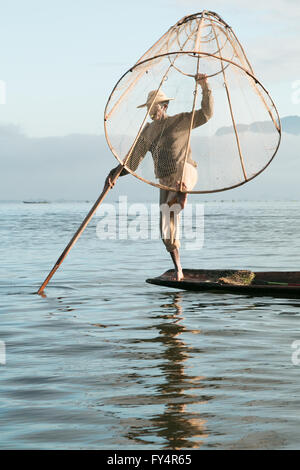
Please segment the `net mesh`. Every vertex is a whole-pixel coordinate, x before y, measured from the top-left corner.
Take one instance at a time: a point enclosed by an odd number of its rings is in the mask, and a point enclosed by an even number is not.
[[[270,96],[254,75],[252,68],[241,46],[231,28],[215,13],[205,11],[181,20],[173,27],[119,80],[108,101],[105,112],[105,130],[108,143],[114,155],[127,171],[146,182],[165,189],[201,193],[221,191],[243,184],[256,176],[270,163],[278,148],[281,134],[279,117],[275,106]],[[161,115],[157,110],[165,105],[169,107]]]

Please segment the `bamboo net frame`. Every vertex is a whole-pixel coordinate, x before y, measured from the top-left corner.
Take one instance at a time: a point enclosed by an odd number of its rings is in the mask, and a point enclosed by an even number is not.
[[[232,158],[233,173],[227,177],[216,173],[209,184],[200,183],[197,187],[185,189],[183,182],[185,168],[191,161],[191,151],[195,155],[193,140],[196,135],[194,129],[197,125],[197,116],[199,104],[199,86],[189,87],[191,97],[187,102],[183,114],[189,113],[190,120],[186,128],[186,134],[181,159],[180,190],[184,192],[197,193],[210,193],[232,189],[246,183],[264,171],[273,159],[279,147],[281,138],[281,127],[279,115],[275,105],[268,92],[256,76],[243,48],[232,29],[216,12],[204,11],[184,17],[166,32],[118,81],[110,94],[104,113],[104,130],[108,145],[114,155],[127,171],[142,181],[162,189],[178,190],[174,183],[167,183],[155,173],[150,175],[143,173],[139,166],[144,157],[141,151],[141,158],[137,154],[143,140],[146,151],[157,152],[158,148],[164,149],[165,154],[170,153],[166,143],[167,131],[158,132],[162,140],[153,146],[147,133],[150,127],[154,128],[155,124],[147,122],[159,93],[167,87],[166,82],[177,90],[176,100],[180,95],[180,89],[184,82],[203,72],[212,85],[212,95],[219,93],[222,85],[226,98],[222,97],[224,114],[227,120],[215,130],[215,135],[221,135],[221,131],[231,122],[232,130],[232,139],[223,137],[229,149],[226,154],[227,165],[230,169],[230,158]],[[239,117],[240,109],[249,122],[250,116],[256,115],[259,107],[264,120],[247,124],[250,129],[259,129],[260,135],[249,136],[246,132],[242,133],[241,128],[245,126]],[[260,102],[259,106],[256,101],[252,110],[245,111],[246,105],[241,105],[236,96],[236,88],[232,85],[234,74],[244,87],[240,92],[246,103],[251,104],[250,89]],[[151,81],[147,80],[149,75],[153,76],[152,88],[156,88],[151,103],[138,125],[136,120],[137,113],[136,108],[141,101],[145,102],[147,93],[151,91]],[[114,132],[124,136],[131,141],[126,150],[121,150],[122,145],[114,135]],[[203,160],[199,157],[195,164],[202,176],[205,172]],[[251,153],[254,157],[260,148],[260,161],[254,161],[249,149],[256,145],[256,151]],[[127,134],[123,130],[122,123],[123,115],[129,121]],[[213,152],[211,151],[210,168],[218,164],[213,162]],[[141,89],[140,102],[136,98],[139,87]],[[176,72],[178,84],[173,85]],[[235,154],[239,157],[239,171]],[[130,137],[130,132],[135,133],[135,137]],[[270,122],[266,119],[266,114],[270,117]],[[132,164],[134,158],[137,163]]]

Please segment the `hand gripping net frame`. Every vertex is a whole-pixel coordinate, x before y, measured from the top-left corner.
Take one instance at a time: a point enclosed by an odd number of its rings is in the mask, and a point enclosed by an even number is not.
[[[113,154],[126,170],[144,182],[163,189],[176,190],[192,193],[207,193],[228,190],[246,183],[262,172],[274,158],[280,144],[281,126],[277,109],[268,92],[256,77],[243,49],[232,29],[215,13],[205,11],[185,17],[168,30],[137,62],[116,84],[106,105],[104,123],[106,139]],[[150,121],[151,111],[162,91],[170,99],[166,119]],[[194,78],[200,72],[208,77],[209,88],[197,85]],[[148,100],[149,92],[153,92],[148,107],[138,108]]]

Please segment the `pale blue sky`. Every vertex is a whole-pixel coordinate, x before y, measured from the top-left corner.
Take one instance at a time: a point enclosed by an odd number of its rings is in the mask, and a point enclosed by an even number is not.
[[[279,110],[280,115],[300,114],[300,104],[292,102],[292,83],[300,79],[299,46],[300,2],[293,0],[268,0],[264,2],[254,0],[250,3],[234,0],[218,0],[202,2],[191,0],[154,0],[150,1],[92,0],[11,0],[1,4],[0,33],[0,80],[5,80],[7,87],[7,103],[0,106],[0,125],[9,124],[19,125],[22,131],[29,136],[36,137],[67,135],[71,133],[92,134],[103,134],[103,110],[111,90],[118,79],[168,28],[185,15],[206,9],[216,11],[231,25],[245,48],[258,77],[270,92]]]

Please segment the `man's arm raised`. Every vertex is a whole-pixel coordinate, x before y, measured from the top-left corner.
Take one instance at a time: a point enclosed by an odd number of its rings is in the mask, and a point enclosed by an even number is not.
[[[207,76],[204,74],[199,74],[195,76],[196,82],[201,86],[202,90],[202,95],[201,108],[195,111],[193,126],[193,128],[198,127],[206,123],[213,115],[213,99],[212,92],[207,80]]]

